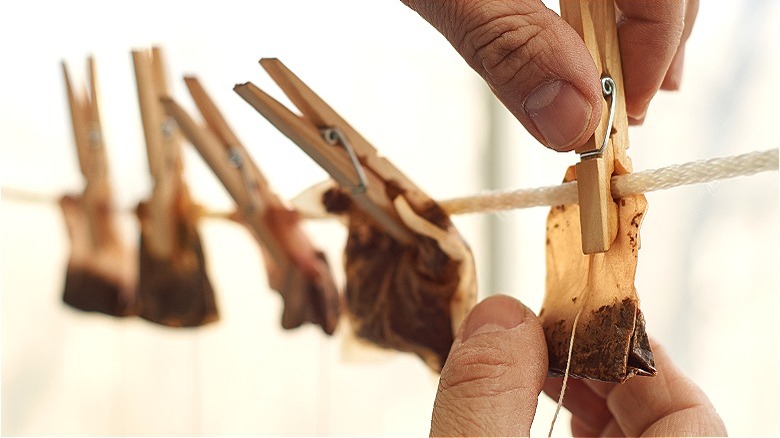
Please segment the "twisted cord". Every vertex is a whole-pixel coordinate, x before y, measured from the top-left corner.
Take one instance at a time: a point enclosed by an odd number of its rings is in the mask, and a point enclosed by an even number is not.
[[[611,191],[614,198],[618,198],[681,186],[756,174],[765,171],[778,170],[779,158],[778,149],[754,152],[734,156],[717,158],[681,164],[612,177],[611,182]],[[474,213],[488,213],[514,209],[571,204],[577,203],[577,182],[573,181],[559,185],[509,191],[488,192],[466,197],[455,198],[438,202],[442,208],[451,215]]]
[[[662,168],[611,177],[611,192],[614,199],[686,185],[709,182],[742,176],[747,176],[767,171],[778,171],[780,156],[777,148],[734,156],[724,157],[679,164]],[[440,206],[450,215],[477,213],[489,213],[508,210],[544,206],[551,206],[578,203],[577,181],[573,181],[559,185],[508,191],[497,191],[439,201]],[[43,195],[7,187],[2,187],[2,197],[24,202],[45,203],[56,202],[56,197]],[[216,218],[230,218],[230,212],[203,210],[202,216]]]

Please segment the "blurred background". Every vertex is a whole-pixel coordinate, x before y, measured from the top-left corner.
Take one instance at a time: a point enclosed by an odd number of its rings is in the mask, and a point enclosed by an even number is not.
[[[82,189],[59,61],[66,60],[76,83],[84,81],[87,55],[96,57],[100,106],[113,186],[119,207],[128,211],[151,191],[130,50],[158,44],[165,50],[174,97],[191,112],[195,110],[180,76],[197,74],[276,190],[288,199],[327,175],[232,91],[233,84],[250,81],[287,102],[256,61],[262,57],[279,57],[397,166],[435,199],[445,199],[497,188],[508,189],[557,184],[576,156],[543,149],[501,106],[445,40],[413,12],[396,1],[244,1],[200,2],[139,0],[134,2],[42,1],[0,2],[0,139],[1,187],[39,193],[45,201],[31,202],[3,195],[1,242],[2,435],[427,435],[437,379],[418,358],[407,354],[354,352],[340,330],[330,339],[312,325],[286,332],[280,328],[281,298],[268,288],[257,244],[242,227],[219,219],[202,219],[200,229],[222,319],[216,324],[191,330],[165,328],[137,319],[122,320],[75,311],[60,303],[69,245],[56,197]],[[709,396],[733,435],[778,435],[778,182],[776,172],[647,194],[650,209],[644,224],[636,284],[649,331]],[[631,154],[636,170],[778,147],[779,3],[775,1],[703,2],[686,53],[686,71],[680,93],[662,93],[654,100],[644,126],[631,129]],[[493,292],[513,295],[538,312],[543,298],[545,207],[490,215],[459,216],[453,219],[475,254],[481,299]],[[228,210],[233,204],[192,147],[185,146],[185,175],[196,200],[211,209]],[[338,268],[346,232],[335,223],[311,222],[306,228]],[[532,434],[546,434],[556,404],[542,394]],[[123,214],[121,226],[126,243],[136,245],[139,228],[133,215]],[[555,435],[569,435],[568,415],[558,419]]]

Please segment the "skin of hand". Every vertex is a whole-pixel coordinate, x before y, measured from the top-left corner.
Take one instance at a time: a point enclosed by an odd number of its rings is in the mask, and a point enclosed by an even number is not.
[[[597,69],[581,38],[563,19],[538,0],[401,0],[443,34],[471,67],[482,76],[499,99],[533,136],[549,148],[559,151],[569,151],[582,144],[594,133],[600,119],[603,99]],[[698,10],[698,0],[639,1],[635,0],[616,0],[617,26],[622,61],[627,113],[631,124],[641,124],[644,120],[650,101],[659,89],[675,90],[680,87],[685,46]]]
[[[547,379],[547,351],[542,327],[536,316],[520,302],[507,296],[493,296],[479,303],[471,312],[457,334],[441,376],[432,416],[431,436],[528,436],[541,390],[557,400],[561,385],[561,378]],[[573,414],[571,426],[574,436],[726,436],[725,426],[706,396],[672,361],[660,345],[653,344],[658,375],[652,378],[635,377],[623,384],[617,384],[569,379],[563,405]]]

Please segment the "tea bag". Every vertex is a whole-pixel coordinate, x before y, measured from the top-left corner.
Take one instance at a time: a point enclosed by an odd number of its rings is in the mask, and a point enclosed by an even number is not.
[[[281,322],[283,329],[293,329],[308,323],[319,325],[326,334],[333,335],[339,322],[341,304],[338,289],[333,279],[325,254],[314,247],[309,238],[303,231],[299,214],[293,210],[281,207],[268,209],[263,215],[262,225],[271,232],[276,245],[280,246],[286,256],[278,258],[272,257],[264,239],[258,236],[258,226],[241,219],[258,242],[261,248],[270,287],[281,295],[284,305]]]
[[[139,279],[137,295],[137,312],[140,317],[152,322],[172,327],[196,327],[219,320],[214,292],[206,271],[206,263],[200,238],[197,229],[197,221],[198,209],[189,199],[185,186],[181,186],[171,217],[174,221],[169,238],[173,244],[169,253],[162,253],[155,244],[155,231],[151,219],[152,215],[150,204],[141,202],[136,212],[141,226],[141,233],[139,253]]]
[[[607,252],[590,255],[582,254],[579,218],[579,206],[575,204],[552,207],[547,220],[546,262],[547,266],[546,292],[540,316],[548,345],[549,371],[551,375],[562,375],[566,369],[572,330],[576,319],[577,324],[571,355],[570,376],[612,382],[623,382],[635,375],[654,376],[656,371],[634,282],[640,244],[639,229],[646,211],[647,203],[643,195],[622,198],[617,201],[618,217],[618,229],[616,238]],[[574,166],[567,171],[565,181],[575,180]]]
[[[78,160],[85,184],[82,194],[75,196],[67,195],[62,197],[59,203],[65,222],[71,247],[62,299],[67,304],[76,309],[103,313],[114,316],[126,316],[132,314],[136,271],[132,252],[123,242],[117,228],[117,221],[110,181],[108,162],[100,120],[95,63],[90,56],[87,66],[87,87],[76,90],[64,62],[62,66]]]
[[[113,316],[127,316],[133,314],[134,295],[136,272],[132,253],[122,243],[113,230],[114,220],[110,206],[100,202],[95,210],[98,221],[96,225],[103,230],[101,239],[95,242],[91,231],[87,203],[83,197],[66,195],[61,198],[59,203],[65,222],[71,246],[62,298],[63,302],[74,308],[84,311],[97,312]]]
[[[345,293],[345,308],[350,323],[356,335],[382,347],[416,353],[434,371],[440,371],[448,355],[455,332],[476,300],[476,286],[473,259],[469,249],[441,208],[432,202],[420,210],[414,210],[399,192],[393,200],[396,211],[405,225],[415,233],[416,241],[409,245],[400,242],[380,228],[339,189],[334,188],[324,194],[323,201],[329,212],[347,214],[349,233],[345,251],[346,288]]]

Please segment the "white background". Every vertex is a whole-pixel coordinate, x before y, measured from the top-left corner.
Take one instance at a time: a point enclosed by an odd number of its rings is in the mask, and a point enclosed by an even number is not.
[[[429,25],[397,1],[348,1],[265,1],[3,2],[0,6],[0,155],[3,188],[22,189],[54,197],[82,189],[59,62],[66,60],[77,83],[83,80],[86,55],[96,56],[102,119],[116,196],[121,209],[131,208],[150,191],[130,50],[158,44],[165,49],[175,98],[188,109],[194,109],[180,76],[197,74],[276,189],[286,198],[325,178],[325,173],[230,90],[235,83],[250,81],[287,102],[256,62],[261,57],[279,57],[432,197],[442,199],[484,191],[489,181],[504,189],[556,184],[576,157],[542,149],[492,98],[480,80]],[[75,312],[60,303],[68,248],[64,225],[54,203],[30,203],[7,197],[2,200],[2,312],[2,435],[425,435],[428,429],[437,380],[416,357],[400,354],[349,353],[342,333],[329,339],[313,326],[285,332],[279,327],[281,300],[268,287],[256,244],[240,226],[205,218],[200,228],[222,318],[218,324],[194,330],[171,330],[139,320],[120,320]],[[757,176],[648,194],[650,209],[642,230],[642,246],[636,283],[650,331],[712,399],[733,435],[778,435],[778,186],[776,173]],[[658,95],[642,128],[631,128],[631,154],[637,171],[699,159],[778,147],[778,3],[770,1],[704,2],[688,47],[682,92]],[[538,312],[544,289],[544,208],[484,216],[456,217],[456,224],[475,252],[482,298],[490,292],[512,294]],[[186,176],[196,200],[213,209],[227,209],[232,205],[214,177],[190,147],[185,146]],[[312,223],[308,230],[337,267],[345,233],[338,224]],[[555,403],[542,396],[533,435],[546,433]],[[135,245],[139,231],[132,215],[124,214],[121,227],[127,243]],[[490,120],[500,127],[498,144],[486,146]],[[569,434],[566,416],[559,420],[556,435]]]

